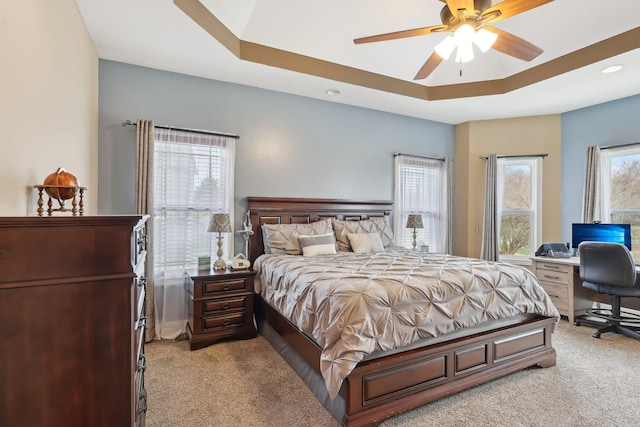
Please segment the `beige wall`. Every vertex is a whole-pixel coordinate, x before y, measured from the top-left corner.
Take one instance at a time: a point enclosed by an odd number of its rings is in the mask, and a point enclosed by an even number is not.
[[[557,241],[560,237],[561,210],[560,206],[561,148],[561,115],[549,115],[523,118],[470,122],[456,126],[455,159],[455,170],[454,253],[458,255],[480,257],[483,215],[485,172],[485,161],[480,158],[489,154],[510,155],[549,154],[543,161],[543,224],[542,237],[543,241]]]
[[[98,64],[98,57],[73,0],[22,0],[18,1],[0,0],[0,51],[3,55],[0,70],[0,198],[0,216],[14,216],[35,215],[36,192],[31,186],[43,183],[44,178],[59,167],[63,167],[76,176],[82,185],[88,187],[85,204],[87,214],[97,213]]]

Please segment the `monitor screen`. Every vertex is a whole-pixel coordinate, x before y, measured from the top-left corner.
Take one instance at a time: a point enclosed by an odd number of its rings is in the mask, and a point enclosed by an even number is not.
[[[614,224],[594,223],[590,224],[580,223],[574,223],[572,226],[572,247],[575,248],[583,241],[613,242],[623,244],[631,251],[631,228],[630,224]]]

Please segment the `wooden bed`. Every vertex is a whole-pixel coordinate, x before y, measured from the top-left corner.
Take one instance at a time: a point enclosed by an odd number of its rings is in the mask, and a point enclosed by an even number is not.
[[[556,319],[538,316],[513,324],[440,341],[434,344],[360,362],[345,380],[336,399],[330,399],[319,368],[321,350],[317,344],[256,295],[256,315],[259,331],[292,367],[336,420],[346,426],[374,426],[391,416],[531,366],[550,367],[556,364],[556,354],[551,339]],[[250,239],[250,257],[253,262],[263,251],[262,224],[308,223],[328,218],[355,220],[391,215],[392,203],[384,201],[351,201],[347,200],[250,197],[246,199],[255,233]]]

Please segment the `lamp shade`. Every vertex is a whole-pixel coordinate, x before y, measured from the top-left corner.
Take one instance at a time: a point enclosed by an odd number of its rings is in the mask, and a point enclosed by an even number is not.
[[[212,216],[207,232],[216,232],[220,233],[224,232],[227,233],[232,231],[229,214],[224,213],[217,213]]]
[[[407,219],[406,228],[423,228],[422,215],[420,214],[409,214]]]

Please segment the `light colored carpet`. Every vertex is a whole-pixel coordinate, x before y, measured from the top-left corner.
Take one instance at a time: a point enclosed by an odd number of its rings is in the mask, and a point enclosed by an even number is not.
[[[385,427],[424,426],[636,426],[640,425],[640,341],[614,334],[604,334],[601,339],[591,338],[594,329],[586,326],[576,327],[562,319],[553,337],[553,344],[557,352],[557,366],[545,369],[531,368],[437,401],[388,419],[381,425]],[[222,342],[191,353],[186,341],[155,341],[147,345],[147,371],[145,376],[148,395],[147,427],[253,426],[258,427],[318,427],[339,425],[320,404],[303,382],[261,336],[251,340]]]

